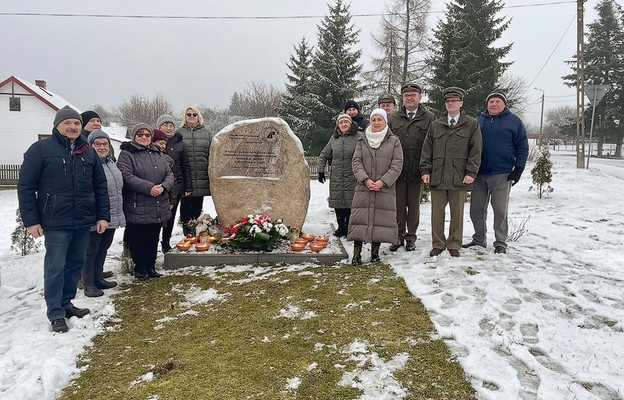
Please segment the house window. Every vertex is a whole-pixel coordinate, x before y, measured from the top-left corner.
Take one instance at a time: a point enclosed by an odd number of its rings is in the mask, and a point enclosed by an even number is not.
[[[10,97],[9,100],[9,110],[12,111],[21,111],[21,99],[16,97]]]

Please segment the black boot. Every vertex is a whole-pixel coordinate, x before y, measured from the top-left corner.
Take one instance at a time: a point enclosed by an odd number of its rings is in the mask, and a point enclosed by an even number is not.
[[[360,241],[355,241],[354,244],[354,248],[352,260],[352,265],[361,265],[362,263],[361,255],[362,247],[362,242]]]
[[[117,282],[115,281],[108,281],[104,279],[96,279],[95,282],[95,286],[99,289],[109,289],[117,286]]]
[[[90,311],[90,310],[86,308],[79,308],[70,303],[69,307],[65,309],[66,316],[65,317],[69,319],[69,318],[73,317],[82,318],[91,312]]]
[[[161,248],[163,253],[165,253],[169,252],[172,248],[170,245],[170,244],[169,240],[164,240],[163,238],[163,240],[161,243]]]
[[[102,290],[95,286],[90,286],[88,285],[84,287],[84,295],[87,297],[99,297],[104,295],[104,293]]]
[[[381,243],[377,243],[373,242],[371,246],[371,263],[379,262],[381,261],[379,256],[380,244]]]
[[[141,281],[146,280],[149,278],[147,271],[143,270],[145,269],[140,269],[135,267],[134,272],[134,278]]]
[[[156,272],[155,268],[153,268],[148,270],[147,275],[150,278],[158,278],[162,276],[160,273]]]
[[[335,237],[342,237],[346,236],[346,232],[343,231],[342,217],[341,216],[338,212],[338,210],[336,210],[337,228],[333,233]]]

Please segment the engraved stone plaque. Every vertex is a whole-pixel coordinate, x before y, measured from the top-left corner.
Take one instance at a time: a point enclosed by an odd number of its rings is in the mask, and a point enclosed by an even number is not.
[[[310,197],[310,173],[300,141],[283,120],[278,118],[264,118],[237,122],[222,129],[213,139],[210,150],[209,169],[212,196],[221,225],[228,225],[249,214],[262,213],[268,214],[274,220],[281,218],[286,225],[301,229],[306,216]]]

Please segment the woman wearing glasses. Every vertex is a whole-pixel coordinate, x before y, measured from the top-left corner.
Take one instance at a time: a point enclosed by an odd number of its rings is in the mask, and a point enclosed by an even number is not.
[[[180,219],[183,224],[183,231],[185,235],[192,233],[187,226],[188,221],[198,218],[202,212],[204,196],[210,196],[210,185],[208,173],[208,166],[210,146],[213,137],[203,124],[203,118],[197,107],[192,106],[188,106],[183,113],[184,125],[175,131],[181,134],[183,139],[190,166],[192,185],[192,192],[188,195],[181,198],[180,205]]]
[[[467,191],[472,189],[472,184],[478,172],[481,160],[482,137],[479,125],[475,119],[467,115],[461,110],[465,93],[463,89],[456,87],[449,87],[443,90],[444,101],[447,114],[431,123],[423,144],[420,162],[420,167],[423,182],[430,185],[431,193],[431,212],[432,244],[431,257],[439,256],[446,248],[452,257],[459,257],[463,236],[463,225],[464,207],[467,196]],[[450,210],[449,236],[445,237],[445,210],[448,203]]]
[[[111,219],[106,230],[101,235],[96,231],[94,225],[90,230],[85,263],[82,270],[82,277],[84,285],[84,294],[88,297],[99,297],[105,293],[101,289],[109,289],[118,285],[115,281],[106,281],[103,277],[103,270],[107,252],[112,243],[116,228],[125,226],[126,221],[123,211],[123,202],[122,198],[123,178],[112,156],[109,136],[99,129],[95,129],[88,136],[87,142],[96,152],[101,160],[106,177]]]
[[[168,193],[174,187],[174,176],[164,156],[158,147],[152,144],[153,130],[146,124],[138,124],[131,129],[133,140],[121,145],[121,152],[119,156],[118,167],[122,174],[124,182],[123,193],[123,207],[127,222],[125,235],[131,255],[135,265],[134,277],[141,280],[161,276],[155,271],[155,266],[160,228],[163,222],[171,218]]]

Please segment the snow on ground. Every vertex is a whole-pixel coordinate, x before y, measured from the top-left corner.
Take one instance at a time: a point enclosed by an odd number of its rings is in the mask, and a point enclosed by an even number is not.
[[[624,195],[624,162],[592,159],[590,170],[576,169],[574,155],[556,153],[553,182],[554,192],[546,199],[538,199],[531,187],[529,167],[519,183],[511,190],[510,219],[516,230],[526,220],[526,233],[510,245],[507,255],[495,255],[490,243],[489,248],[463,250],[461,258],[452,258],[445,252],[440,257],[430,258],[430,206],[423,203],[416,251],[389,253],[383,245],[382,256],[405,281],[411,292],[422,300],[434,323],[439,337],[443,338],[461,363],[480,399],[514,400],[519,399],[624,399],[624,211],[621,206]],[[76,365],[77,358],[102,330],[103,321],[115,319],[115,307],[109,295],[126,289],[116,287],[100,298],[85,298],[80,291],[75,302],[78,306],[88,306],[93,313],[81,320],[69,319],[70,331],[65,334],[51,334],[42,294],[42,275],[43,251],[22,258],[10,251],[10,235],[15,226],[16,192],[0,190],[0,370],[0,399],[53,399],[79,371]],[[328,187],[312,181],[312,196],[305,231],[317,234],[326,233],[335,216],[326,203]],[[120,234],[119,230],[104,268],[119,272]],[[380,380],[379,376],[352,370],[351,374],[360,383],[366,395],[367,380]],[[213,301],[221,294],[189,292],[188,302]],[[386,398],[401,398],[405,395],[395,381],[388,379],[385,393],[395,393]],[[383,370],[392,371],[404,364],[402,357],[379,362]],[[469,241],[472,231],[466,207],[464,241]],[[295,392],[299,383],[295,378],[286,385]],[[214,212],[211,202],[206,200],[206,211]],[[118,282],[128,281],[128,277],[117,274]],[[351,252],[351,242],[345,246]],[[372,360],[376,354],[366,354]]]

